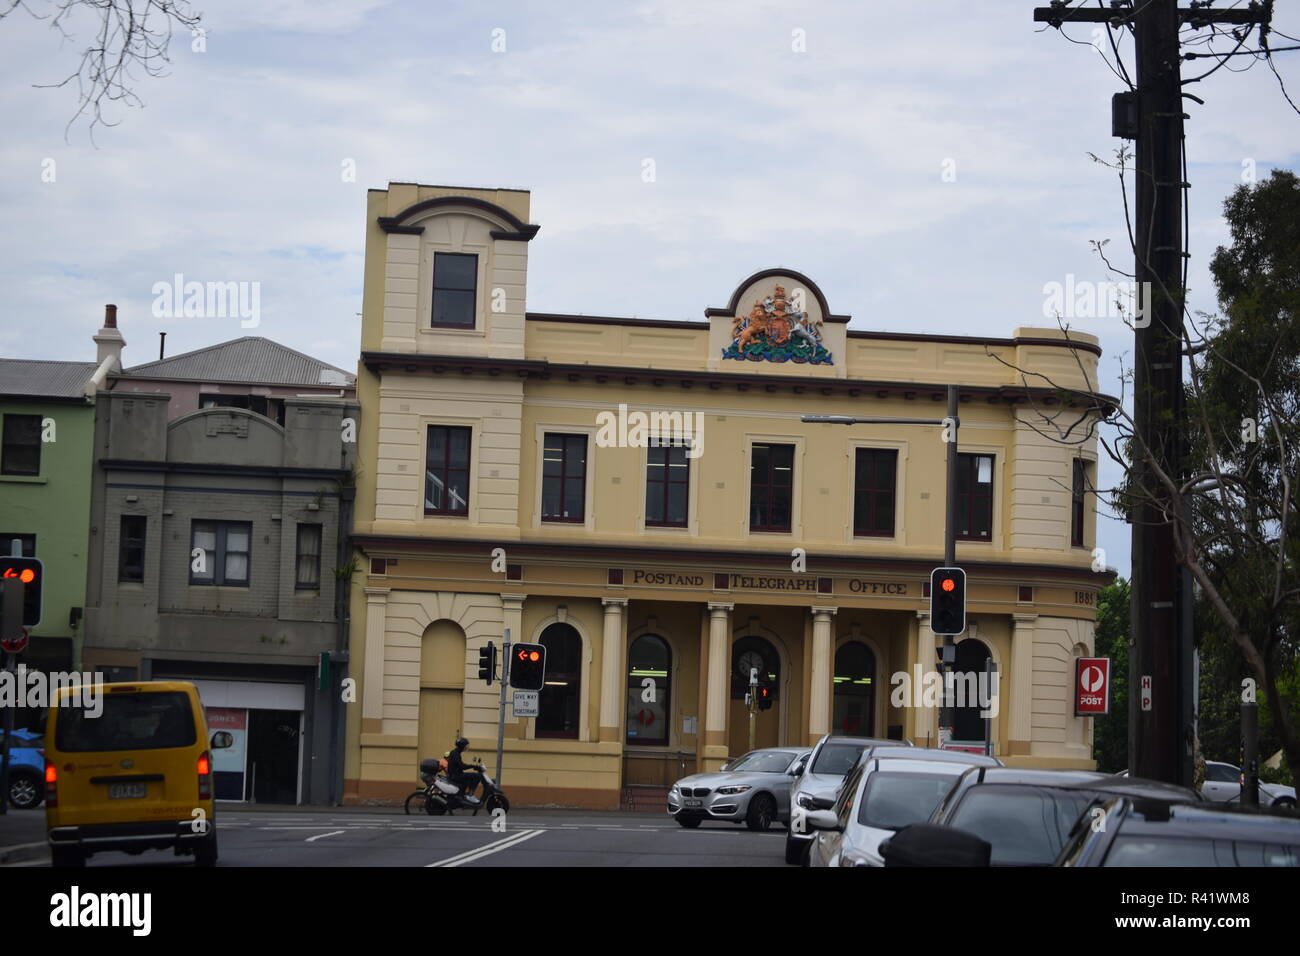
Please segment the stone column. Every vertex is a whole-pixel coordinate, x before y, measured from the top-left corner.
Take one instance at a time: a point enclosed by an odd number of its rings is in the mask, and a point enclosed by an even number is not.
[[[937,708],[925,706],[926,677],[937,672],[936,659],[936,637],[930,626],[930,617],[927,611],[916,611],[918,632],[916,658],[913,663],[910,684],[914,722],[913,743],[917,746],[938,746],[937,725]]]
[[[621,736],[622,722],[620,710],[625,698],[624,662],[626,657],[626,598],[603,598],[604,610],[600,703],[599,738],[601,742],[618,741]]]
[[[1011,664],[1007,682],[1010,706],[1007,755],[1027,755],[1031,753],[1033,736],[1032,717],[1034,675],[1033,670],[1033,648],[1036,614],[1030,613],[1013,613],[1012,617]]]
[[[707,703],[704,739],[704,758],[724,758],[728,755],[727,724],[730,679],[730,613],[735,605],[731,603],[709,602],[709,662],[707,680]],[[709,769],[716,769],[717,762],[708,765]]]
[[[809,736],[815,740],[830,731],[833,703],[833,658],[832,619],[838,608],[813,606],[811,610],[813,615],[813,641],[809,701]]]
[[[366,618],[364,671],[361,702],[362,706],[362,733],[382,733],[386,636],[386,607],[390,588],[367,587],[363,589],[366,597]]]

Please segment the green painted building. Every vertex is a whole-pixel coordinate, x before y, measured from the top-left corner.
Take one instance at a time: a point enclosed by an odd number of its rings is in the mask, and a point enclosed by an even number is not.
[[[23,555],[40,558],[44,567],[41,623],[31,631],[30,645],[18,660],[40,670],[80,670],[89,545],[96,389],[110,370],[120,369],[121,338],[115,327],[115,309],[110,305],[109,319],[95,339],[99,354],[96,361],[53,361],[0,358],[0,554],[13,554],[15,540]]]

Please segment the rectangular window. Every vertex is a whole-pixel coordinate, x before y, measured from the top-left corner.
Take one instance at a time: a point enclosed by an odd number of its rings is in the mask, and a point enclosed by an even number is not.
[[[297,526],[296,567],[295,588],[301,590],[320,590],[320,560],[322,536],[322,524],[297,524]]]
[[[435,252],[434,257],[431,327],[468,328],[475,328],[477,264],[477,255],[471,254]]]
[[[424,512],[429,515],[467,515],[469,490],[468,482],[471,436],[471,428],[430,425],[427,430],[426,473]]]
[[[1085,495],[1087,488],[1087,463],[1082,459],[1073,459],[1073,479],[1071,509],[1071,537],[1072,545],[1083,547],[1084,542]]]
[[[854,534],[858,536],[894,536],[897,450],[858,448],[856,452],[854,496]]]
[[[647,526],[686,527],[688,523],[689,462],[686,444],[677,442],[660,446],[650,445],[647,450],[646,522]]]
[[[0,555],[6,556],[13,556],[13,541],[17,539],[20,543],[20,557],[36,557],[36,534],[2,532],[0,536]]]
[[[0,474],[20,476],[36,476],[40,474],[41,432],[41,415],[32,415],[5,414],[3,418],[3,437],[0,449]]]
[[[147,517],[142,515],[122,515],[120,519],[119,554],[119,582],[129,582],[142,583],[144,578],[144,561],[146,542]]]
[[[790,532],[792,525],[793,477],[794,446],[785,444],[754,444],[751,453],[751,504],[750,531]]]
[[[993,491],[993,455],[959,454],[957,474],[957,518],[956,537],[965,540],[991,540]]]
[[[251,536],[251,522],[192,521],[191,552],[189,556],[191,584],[247,587],[249,583]],[[202,555],[194,555],[196,550],[202,551]]]
[[[585,521],[585,492],[587,435],[548,434],[544,436],[542,491],[542,519],[547,521],[580,522]]]

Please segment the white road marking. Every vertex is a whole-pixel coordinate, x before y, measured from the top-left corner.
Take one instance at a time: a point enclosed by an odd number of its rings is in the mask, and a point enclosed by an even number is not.
[[[345,830],[335,830],[335,831],[315,835],[306,839],[305,842],[312,842],[327,837],[340,834],[346,832]]]
[[[455,856],[428,865],[428,867],[454,867],[477,860],[517,845],[541,834],[542,830],[526,830],[519,833],[474,850],[464,852]]]

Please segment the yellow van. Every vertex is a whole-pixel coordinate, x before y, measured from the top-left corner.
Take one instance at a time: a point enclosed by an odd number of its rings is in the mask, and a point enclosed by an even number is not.
[[[192,854],[198,866],[212,866],[217,858],[211,750],[231,746],[231,735],[222,731],[210,737],[196,685],[183,681],[142,681],[61,688],[48,715],[45,751],[45,800],[49,843],[54,866],[82,866],[92,853],[119,850],[136,855],[150,848],[173,848],[177,855]]]

